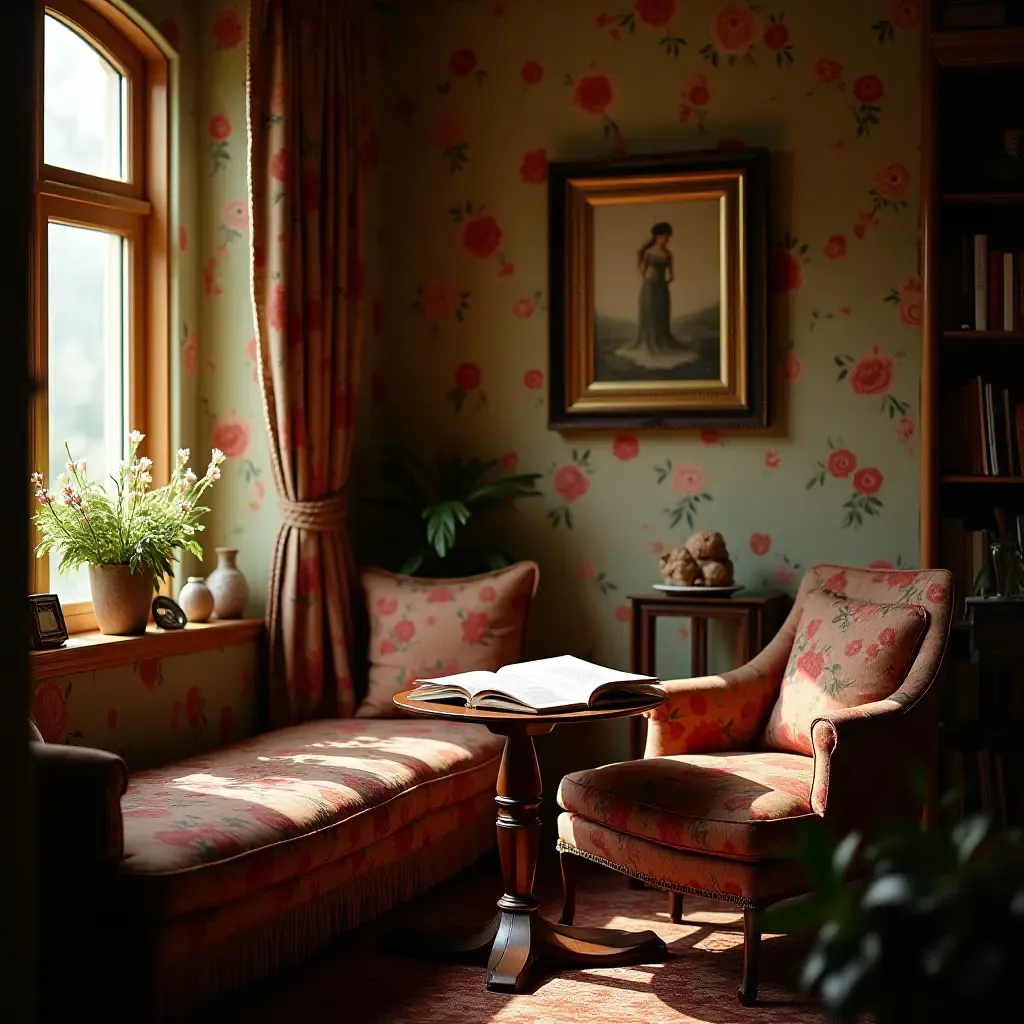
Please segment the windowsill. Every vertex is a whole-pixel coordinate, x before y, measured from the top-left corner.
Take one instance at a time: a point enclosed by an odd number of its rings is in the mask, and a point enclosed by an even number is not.
[[[143,636],[111,636],[92,631],[72,635],[62,648],[30,652],[31,675],[35,680],[129,664],[148,658],[160,658],[243,644],[259,636],[265,627],[262,619],[238,619],[188,624],[184,629],[171,631],[161,630],[151,623]]]

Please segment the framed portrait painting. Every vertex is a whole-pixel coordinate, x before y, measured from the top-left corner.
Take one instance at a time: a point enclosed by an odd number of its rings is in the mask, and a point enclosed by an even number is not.
[[[549,425],[553,428],[751,427],[768,425],[766,280],[769,153],[764,148],[550,163],[549,168],[550,309]]]

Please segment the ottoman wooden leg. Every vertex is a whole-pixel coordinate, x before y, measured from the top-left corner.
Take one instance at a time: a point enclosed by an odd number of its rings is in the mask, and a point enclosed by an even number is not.
[[[563,887],[563,907],[559,923],[565,925],[572,925],[574,920],[576,896],[576,882],[577,858],[573,854],[562,852],[560,856],[560,862]]]
[[[683,894],[669,891],[669,906],[670,920],[675,924],[681,923],[683,915]]]

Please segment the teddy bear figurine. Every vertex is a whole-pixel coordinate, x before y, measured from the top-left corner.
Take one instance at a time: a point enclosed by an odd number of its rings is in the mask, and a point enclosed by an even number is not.
[[[666,583],[681,586],[725,587],[734,583],[734,568],[723,536],[716,531],[701,530],[694,533],[682,546],[666,552],[660,556],[659,567],[662,576]]]

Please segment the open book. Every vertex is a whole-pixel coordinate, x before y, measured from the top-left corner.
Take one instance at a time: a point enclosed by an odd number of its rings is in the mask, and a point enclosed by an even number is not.
[[[411,699],[461,705],[476,709],[538,714],[613,707],[640,703],[662,693],[654,677],[616,671],[567,655],[504,666],[497,671],[471,671],[428,680],[416,680],[419,686],[406,695]]]

